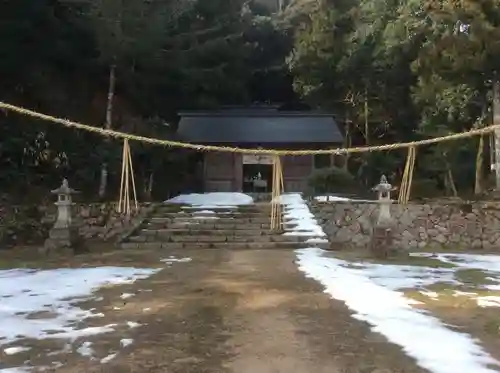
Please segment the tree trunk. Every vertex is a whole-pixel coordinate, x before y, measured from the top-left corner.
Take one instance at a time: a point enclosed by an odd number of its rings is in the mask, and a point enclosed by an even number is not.
[[[495,178],[496,182],[495,184],[496,190],[500,190],[500,129],[496,129],[493,134],[494,138],[494,150],[495,158],[494,165],[492,167],[495,171]],[[493,83],[493,125],[500,125],[500,81],[497,76]]]
[[[109,83],[107,99],[105,129],[112,129],[113,102],[115,93],[116,77],[116,65],[112,64],[110,67],[109,76]],[[103,162],[101,166],[101,174],[99,190],[99,198],[102,199],[105,197],[107,188],[108,180],[108,166],[107,162]],[[109,143],[109,139],[105,138],[105,143]]]
[[[494,149],[495,151],[494,140],[494,134],[493,132],[489,134],[488,135],[488,144],[489,164],[489,171],[490,175],[494,170],[495,156]]]
[[[444,153],[443,151],[443,156],[445,164],[445,183],[448,190],[452,193],[453,197],[458,197],[458,193],[454,179],[453,174],[450,163],[448,162],[447,155],[447,151],[445,151]]]
[[[347,149],[348,148],[350,147],[352,142],[351,137],[351,123],[348,115],[346,116],[345,135],[346,133],[344,145]],[[343,157],[343,162],[342,169],[346,171],[348,171],[348,166],[350,155],[349,153],[345,153]]]
[[[370,144],[369,124],[368,116],[369,116],[368,96],[368,93],[367,88],[365,85],[364,100],[364,114],[365,122],[364,126],[365,128],[365,132],[366,146],[369,146]]]
[[[456,197],[458,196],[458,192],[455,184],[453,175],[451,169],[448,167],[446,171],[446,173],[445,178],[448,191],[454,196],[452,197]]]
[[[486,145],[484,135],[480,135],[476,157],[475,172],[475,179],[474,194],[477,195],[484,193],[484,167],[485,159],[484,161],[485,149]],[[487,117],[488,113],[488,103],[486,97],[482,107],[482,114],[480,120],[477,120],[473,128],[481,128],[484,126],[484,122]]]
[[[479,195],[479,194],[483,193],[483,179],[482,174],[483,176],[484,158],[484,136],[480,136],[479,141],[478,148],[476,156],[475,175],[475,186],[474,191],[475,195]]]
[[[146,185],[145,190],[145,196],[146,200],[151,201],[152,197],[152,192],[154,180],[154,171],[152,170],[146,183],[144,184]]]

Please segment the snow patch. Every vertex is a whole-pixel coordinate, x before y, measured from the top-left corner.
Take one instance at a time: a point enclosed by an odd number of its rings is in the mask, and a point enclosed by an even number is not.
[[[120,344],[123,348],[127,347],[133,343],[133,339],[122,339],[120,340]]]
[[[325,202],[344,201],[350,201],[353,199],[348,198],[331,195],[329,196],[318,196],[314,197],[315,200],[319,202]]]
[[[128,321],[127,324],[129,327],[130,328],[136,328],[141,326],[141,324],[140,323]]]
[[[459,253],[411,253],[410,256],[417,257],[431,258],[439,260],[444,263],[451,264],[462,268],[473,269],[478,269],[489,272],[490,271],[500,274],[500,256],[496,255],[483,255]]]
[[[76,350],[81,356],[86,357],[91,357],[94,355],[94,351],[91,346],[92,346],[92,342],[86,341],[87,342],[83,342],[81,346]]]
[[[482,296],[484,297],[480,297],[476,298],[478,306],[483,307],[500,307],[500,296]]]
[[[412,308],[408,299],[401,293],[375,283],[369,276],[364,268],[348,268],[349,263],[338,259],[324,257],[322,250],[312,248],[308,249],[297,250],[298,265],[300,270],[323,285],[326,291],[331,297],[345,302],[348,307],[355,312],[353,317],[371,324],[373,331],[381,333],[390,341],[401,346],[407,354],[415,359],[420,366],[434,373],[455,373],[459,372],[490,373],[499,372],[487,366],[500,367],[500,363],[484,351],[470,335],[454,331],[449,329],[437,319],[420,310]]]
[[[27,373],[31,372],[31,369],[19,367],[14,367],[16,368],[6,368],[0,369],[0,373]]]
[[[431,291],[420,291],[421,294],[430,298],[436,300],[439,298],[439,294],[435,292]]]
[[[125,293],[121,294],[120,298],[123,299],[127,299],[132,297],[136,294],[130,293]]]
[[[318,243],[326,243],[330,242],[326,239],[322,238],[310,238],[305,241],[307,243],[313,243],[311,244]]]
[[[282,194],[276,202],[278,202],[284,205],[284,223],[291,228],[283,234],[293,236],[298,236],[325,237],[326,235],[318,224],[314,216],[310,211],[308,206],[300,194]]]
[[[144,279],[159,271],[159,269],[144,269],[113,267],[62,269],[44,270],[30,270],[24,269],[0,270],[0,336],[0,346],[11,344],[25,338],[38,339],[63,339],[74,340],[78,338],[114,331],[114,325],[77,329],[76,324],[82,320],[101,315],[92,311],[81,309],[73,304],[78,301],[92,299],[92,292],[105,285],[115,285],[134,282],[139,279]]]
[[[191,258],[187,257],[181,258],[177,258],[173,256],[169,256],[171,257],[165,259],[161,259],[160,261],[167,264],[180,263],[184,263],[191,262],[192,260]]]
[[[217,193],[195,194],[180,195],[171,199],[166,201],[167,203],[184,204],[201,207],[202,208],[209,209],[214,206],[219,207],[232,206],[249,205],[254,203],[253,197],[240,193],[227,193],[219,192]]]
[[[4,353],[7,355],[13,355],[24,352],[28,351],[32,348],[27,347],[11,346],[13,347],[6,348],[4,349]]]
[[[211,210],[201,210],[199,211],[194,211],[193,214],[200,214],[202,215],[207,214],[207,215],[211,214],[215,214],[215,212]]]
[[[485,255],[458,253],[411,253],[410,256],[417,257],[431,258],[436,259],[444,263],[456,266],[451,269],[455,272],[459,269],[474,269],[482,271],[486,274],[486,280],[498,283],[496,284],[473,284],[479,290],[486,290],[496,292],[500,292],[500,256],[496,255]],[[455,291],[453,296],[457,297],[459,296],[471,298],[481,307],[500,307],[500,296],[496,295],[484,296],[480,296],[476,293],[471,292]],[[456,281],[460,286],[465,284]]]
[[[400,345],[407,354],[415,359],[419,365],[433,373],[447,373],[466,372],[489,373],[498,372],[489,366],[500,367],[500,363],[483,350],[470,335],[456,332],[448,328],[436,318],[423,311],[411,306],[421,302],[406,298],[398,289],[421,287],[438,282],[455,284],[459,282],[454,277],[455,268],[434,268],[399,265],[395,266],[366,263],[352,263],[323,256],[324,251],[316,248],[296,250],[298,267],[307,276],[321,283],[331,297],[345,302],[348,307],[355,312],[353,317],[370,324],[373,331],[381,333],[391,342]],[[300,195],[285,195],[280,202],[286,205],[289,220],[297,223],[297,230],[315,233],[320,237],[325,236]],[[491,258],[486,259],[481,257],[479,261],[483,267],[494,268]],[[438,294],[434,292],[422,291],[427,296],[437,298]],[[482,302],[495,302],[497,299],[487,299]],[[472,266],[471,262],[463,259],[466,265]]]
[[[117,353],[112,353],[114,354],[111,354],[101,359],[100,362],[103,364],[109,363],[112,360],[117,356]]]
[[[201,209],[223,210],[229,209],[230,210],[237,209],[238,205],[191,205],[189,206],[181,206],[181,209],[191,213],[198,211]],[[213,212],[220,213],[230,213],[227,211],[221,211],[217,212],[215,211]]]
[[[358,269],[362,269],[367,277],[378,285],[394,290],[420,288],[422,289],[437,282],[451,284],[459,284],[454,278],[454,270],[447,268],[436,268],[421,266],[399,265],[394,265],[370,263],[359,263],[341,262],[340,265]]]

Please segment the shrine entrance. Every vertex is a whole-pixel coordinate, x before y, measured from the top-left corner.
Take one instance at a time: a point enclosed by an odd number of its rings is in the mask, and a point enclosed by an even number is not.
[[[272,188],[273,164],[273,160],[272,156],[266,155],[243,155],[242,159],[243,187],[243,193],[270,193]]]

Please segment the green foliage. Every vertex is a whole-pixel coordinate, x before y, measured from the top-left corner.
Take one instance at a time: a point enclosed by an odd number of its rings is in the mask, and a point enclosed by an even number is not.
[[[411,194],[413,199],[426,198],[438,198],[443,197],[443,193],[439,186],[439,181],[435,179],[431,178],[415,178],[412,182]]]
[[[364,154],[351,160],[350,164],[350,168],[357,171],[356,176],[357,180],[361,181],[368,189],[376,185],[380,182],[381,175],[385,175],[390,183],[397,185],[399,182],[398,177],[404,167],[406,154],[402,152],[376,152]]]
[[[0,99],[59,116],[103,126],[110,65],[116,65],[117,79],[114,123],[117,128],[147,136],[164,137],[174,136],[178,110],[214,108],[221,105],[271,101],[275,103],[296,101],[299,96],[314,108],[333,111],[346,134],[346,146],[410,141],[455,133],[490,124],[491,83],[497,79],[500,50],[500,1],[362,0],[297,0],[281,2],[282,12],[272,14],[264,1],[226,0],[36,0],[0,1]],[[95,194],[99,180],[99,165],[105,161],[110,164],[112,189],[116,191],[120,168],[121,144],[116,142],[105,143],[99,137],[0,112],[0,184],[2,191],[17,192],[21,197],[32,185],[40,185],[45,191],[58,185],[62,176],[91,196]],[[467,193],[473,186],[477,140],[429,146],[417,152],[415,180],[447,193],[454,187]],[[131,144],[141,191],[152,174],[166,186],[156,188],[166,193],[190,174],[191,156],[180,151]],[[407,154],[398,152],[352,155],[346,162],[351,173],[366,191],[380,180],[380,174],[386,174],[394,185],[399,184]],[[353,181],[336,168],[325,175],[314,175],[311,182],[326,191]]]
[[[287,101],[293,94],[284,60],[291,47],[291,38],[278,28],[265,8],[254,14],[245,0],[152,0],[96,0],[18,0],[0,2],[0,99],[54,115],[100,126],[104,123],[110,64],[116,64],[117,80],[113,124],[114,128],[152,137],[171,137],[175,131],[178,111],[230,104],[243,104],[255,101]],[[95,198],[99,183],[99,169],[104,160],[109,165],[111,190],[113,197],[118,188],[121,167],[121,143],[117,141],[104,142],[100,137],[0,111],[0,191],[24,197],[29,189],[34,200],[46,199],[49,190],[58,186],[64,176],[88,198]],[[152,193],[163,199],[191,173],[191,158],[181,151],[137,144],[131,144],[139,192],[145,190],[152,174],[161,185],[155,185]]]
[[[328,0],[313,2],[297,0],[288,18],[295,35],[294,49],[288,62],[294,75],[296,89],[314,105],[334,111],[343,122],[352,144],[359,145],[408,141],[457,133],[489,123],[488,111],[492,81],[497,79],[497,62],[500,57],[500,45],[497,41],[500,35],[500,0],[474,1],[388,1],[362,0],[333,2]],[[477,141],[464,141],[460,143],[436,145],[420,151],[417,157],[418,177],[424,180],[435,180],[436,188],[446,189],[451,174],[457,189],[468,192],[474,185],[474,174],[477,149]],[[367,186],[382,174],[392,175],[393,183],[397,184],[404,167],[405,156],[390,154],[383,155],[353,156],[349,161],[350,167]]]
[[[346,170],[336,167],[316,170],[311,176],[309,180],[309,186],[313,189],[316,194],[341,193],[345,193],[352,194],[360,190],[359,185],[355,178]]]

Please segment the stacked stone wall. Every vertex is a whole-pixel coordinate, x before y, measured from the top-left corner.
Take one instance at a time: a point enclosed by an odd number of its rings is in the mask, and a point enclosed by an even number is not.
[[[482,202],[469,204],[410,204],[406,205],[392,204],[391,209],[393,238],[395,247],[406,249],[434,249],[438,248],[500,250],[500,202]],[[342,247],[369,247],[379,208],[378,203],[347,201],[339,202],[311,202],[311,208],[328,237],[333,246]]]

